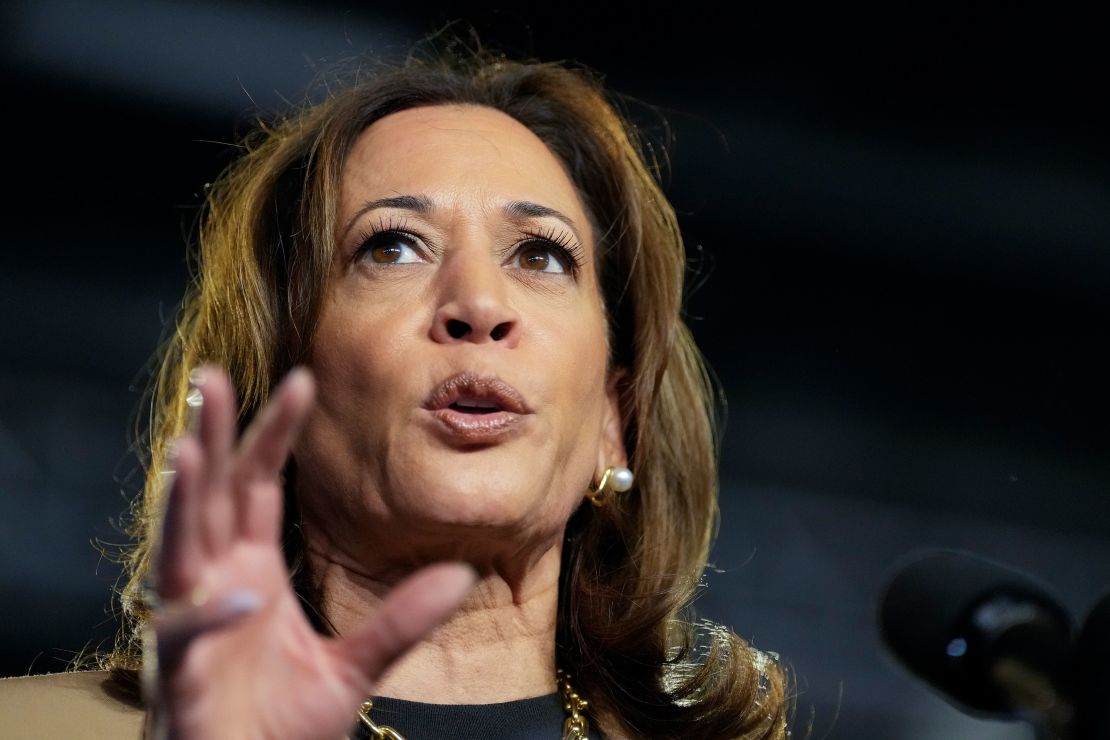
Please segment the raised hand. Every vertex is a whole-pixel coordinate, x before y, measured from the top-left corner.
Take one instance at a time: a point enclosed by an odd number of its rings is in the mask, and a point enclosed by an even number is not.
[[[339,740],[355,725],[358,707],[390,663],[454,612],[474,583],[474,573],[464,564],[443,564],[425,568],[395,589],[359,633],[334,639],[319,636],[308,623],[291,585],[280,543],[282,492],[280,474],[296,435],[311,406],[315,387],[308,370],[291,371],[236,446],[234,393],[224,371],[208,365],[197,372],[196,383],[203,397],[198,429],[177,441],[173,455],[174,481],[167,505],[156,567],[158,593],[164,605],[156,611],[153,624],[157,639],[158,673],[155,683],[156,720],[161,732],[173,738],[245,738]]]

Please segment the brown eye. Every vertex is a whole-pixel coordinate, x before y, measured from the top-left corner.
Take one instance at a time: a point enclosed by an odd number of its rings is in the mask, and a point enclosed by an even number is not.
[[[401,247],[394,245],[380,245],[371,248],[371,256],[374,261],[380,263],[394,263],[401,259],[402,253]]]
[[[410,243],[410,239],[400,234],[393,232],[383,232],[370,237],[360,251],[368,255],[373,262],[381,264],[402,264],[420,262],[424,260]]]
[[[566,267],[553,252],[552,248],[539,245],[523,247],[517,254],[517,262],[520,267],[526,270],[554,273],[566,273]]]

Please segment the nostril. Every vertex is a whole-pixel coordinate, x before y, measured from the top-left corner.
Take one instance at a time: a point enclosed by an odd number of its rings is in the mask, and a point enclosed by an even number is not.
[[[509,322],[503,322],[494,327],[494,328],[490,333],[491,338],[495,341],[498,341],[502,339],[509,333],[511,326]]]
[[[449,336],[455,339],[460,339],[470,333],[471,329],[470,325],[465,322],[458,320],[452,319],[447,321],[447,325],[446,326]]]

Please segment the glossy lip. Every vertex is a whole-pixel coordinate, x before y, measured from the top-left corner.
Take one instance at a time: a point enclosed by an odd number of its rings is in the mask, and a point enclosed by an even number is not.
[[[450,439],[465,444],[488,444],[500,441],[512,434],[519,428],[524,417],[532,412],[520,393],[510,385],[493,375],[481,375],[470,372],[461,372],[449,378],[437,387],[423,404]],[[461,400],[492,405],[497,410],[486,413],[467,413],[451,408],[451,404]]]

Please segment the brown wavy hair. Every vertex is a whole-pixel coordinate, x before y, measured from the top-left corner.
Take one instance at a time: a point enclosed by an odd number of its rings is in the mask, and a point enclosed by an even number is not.
[[[676,216],[658,184],[659,167],[643,137],[593,72],[571,64],[508,61],[503,55],[455,44],[442,51],[356,74],[342,86],[330,86],[324,99],[258,127],[243,140],[241,154],[210,188],[200,222],[198,267],[153,381],[144,491],[134,505],[132,533],[138,543],[128,552],[121,601],[124,621],[116,648],[102,662],[124,679],[140,668],[139,633],[149,615],[140,597],[148,574],[163,492],[161,483],[168,445],[185,427],[189,369],[210,361],[228,369],[240,399],[239,424],[245,428],[283,374],[307,358],[327,282],[335,241],[340,171],[355,140],[372,123],[394,112],[420,106],[466,103],[503,111],[530,129],[564,164],[596,226],[602,292],[609,323],[611,367],[623,369],[621,399],[636,489],[602,508],[583,506],[568,524],[559,601],[558,664],[573,675],[577,690],[590,700],[593,719],[611,737],[784,739],[788,715],[787,680],[780,666],[727,629],[690,621],[686,610],[698,590],[718,518],[713,384],[682,317],[685,252]],[[330,632],[321,597],[303,554],[295,492],[287,485],[284,545],[295,587],[318,630]]]

